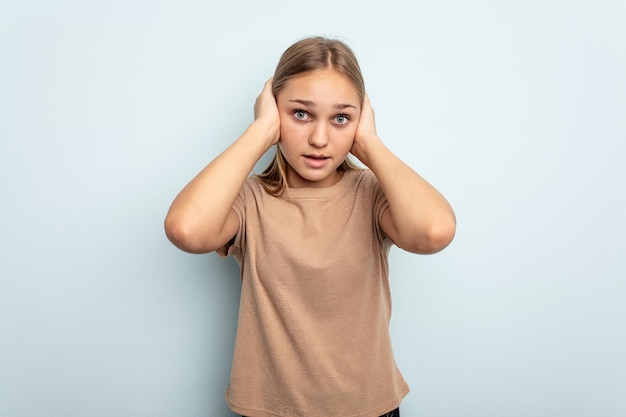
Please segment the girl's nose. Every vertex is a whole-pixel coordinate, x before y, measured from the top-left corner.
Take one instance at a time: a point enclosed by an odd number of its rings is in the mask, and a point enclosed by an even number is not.
[[[320,148],[326,146],[328,143],[328,134],[326,126],[324,123],[317,123],[313,128],[310,134],[309,139],[309,144],[315,147]]]

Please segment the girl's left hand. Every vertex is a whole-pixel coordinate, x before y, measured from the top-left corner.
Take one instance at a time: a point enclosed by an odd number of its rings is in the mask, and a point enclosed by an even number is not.
[[[368,166],[367,157],[367,145],[375,141],[380,141],[377,135],[375,123],[375,114],[368,96],[366,93],[361,111],[359,123],[356,130],[353,144],[350,152],[362,162]]]

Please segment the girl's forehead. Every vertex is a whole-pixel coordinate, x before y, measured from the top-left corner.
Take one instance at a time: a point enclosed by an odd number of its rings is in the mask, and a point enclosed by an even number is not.
[[[330,81],[334,81],[345,82],[350,83],[349,79],[342,73],[332,68],[324,69],[315,70],[297,74],[289,78],[288,83],[292,82],[309,83],[321,82]]]
[[[297,75],[290,78],[285,84],[283,88],[278,94],[278,96],[284,96],[301,95],[305,95],[311,97],[336,97],[345,100],[355,101],[359,104],[359,94],[357,89],[345,75],[333,69],[327,69],[323,70],[317,70]]]

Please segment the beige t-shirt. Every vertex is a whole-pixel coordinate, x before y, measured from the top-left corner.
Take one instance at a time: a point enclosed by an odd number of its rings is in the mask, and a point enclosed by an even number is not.
[[[233,206],[240,220],[240,227],[227,253],[235,257],[241,268],[242,287],[238,326],[230,384],[225,395],[228,405],[235,413],[256,417],[377,417],[397,407],[409,390],[395,363],[389,333],[391,301],[388,279],[388,252],[393,242],[381,230],[380,219],[388,204],[375,176],[370,170],[346,171],[338,183],[328,188],[289,188],[281,198],[268,195],[256,179],[250,178],[244,184]],[[222,248],[220,255],[226,255],[226,248]]]

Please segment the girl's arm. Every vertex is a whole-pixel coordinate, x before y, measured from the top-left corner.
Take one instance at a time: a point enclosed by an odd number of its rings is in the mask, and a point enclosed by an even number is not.
[[[193,253],[205,253],[213,251],[224,245],[236,234],[239,224],[237,216],[232,208],[236,196],[258,160],[270,147],[278,141],[280,130],[279,116],[272,90],[272,79],[266,82],[255,104],[255,120],[239,138],[189,182],[173,201],[165,220],[166,235],[172,243],[182,250]]]
[[[389,207],[382,215],[382,228],[399,248],[415,253],[428,254],[438,252],[447,246],[454,237],[456,226],[455,215],[450,205],[438,191],[391,152],[377,136],[375,125],[374,112],[366,95],[351,152],[374,172],[389,203]]]

